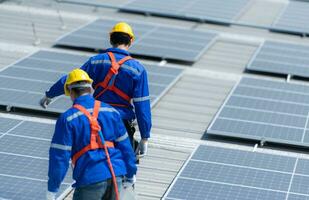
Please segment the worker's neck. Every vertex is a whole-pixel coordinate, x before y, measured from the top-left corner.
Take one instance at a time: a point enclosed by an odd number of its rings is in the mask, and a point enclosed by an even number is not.
[[[128,45],[116,45],[118,46],[114,46],[114,48],[117,48],[128,51],[129,47]]]

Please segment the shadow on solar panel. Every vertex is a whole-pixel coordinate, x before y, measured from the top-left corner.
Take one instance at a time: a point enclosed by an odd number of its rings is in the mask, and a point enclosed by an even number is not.
[[[208,48],[212,45],[216,38],[217,34],[212,32],[203,32],[176,28],[166,27],[152,24],[129,22],[133,28],[136,36],[136,38],[129,51],[131,53],[136,56],[140,56],[146,58],[169,60],[188,63],[192,63],[198,60]],[[81,27],[76,30],[61,37],[55,42],[55,46],[91,51],[95,51],[104,50],[110,47],[109,38],[109,33],[111,29],[117,21],[113,20],[99,19]]]
[[[256,141],[282,144],[309,148],[309,128],[308,124],[309,120],[309,86],[305,85],[295,84],[278,81],[245,77],[236,85],[227,98],[210,125],[207,130],[208,135],[220,136],[247,139]]]
[[[0,72],[0,105],[9,109],[24,109],[49,113],[59,114],[71,107],[71,100],[63,95],[53,101],[46,110],[39,105],[39,101],[48,89],[62,76],[66,74],[73,69],[81,66],[90,58],[84,55],[51,51],[41,50],[24,58],[9,66]],[[151,100],[151,105],[154,106],[158,101],[180,77],[182,74],[183,69],[172,67],[161,67],[157,65],[144,64],[148,73],[150,94]]]

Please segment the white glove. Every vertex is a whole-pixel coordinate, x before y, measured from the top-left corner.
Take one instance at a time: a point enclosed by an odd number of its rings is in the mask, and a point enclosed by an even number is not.
[[[45,109],[46,109],[48,105],[52,102],[52,98],[50,98],[46,96],[44,96],[40,101],[40,105]]]
[[[130,178],[124,177],[123,187],[126,188],[133,187],[136,182],[136,177],[134,174],[132,178]]]
[[[51,192],[47,191],[46,196],[46,200],[56,200],[56,193],[55,192]]]
[[[139,145],[139,158],[141,158],[147,155],[148,147],[148,139],[141,139]]]

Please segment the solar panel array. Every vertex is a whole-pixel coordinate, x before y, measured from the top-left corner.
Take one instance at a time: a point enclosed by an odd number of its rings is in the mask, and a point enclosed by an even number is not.
[[[292,157],[240,150],[200,145],[184,166],[163,199],[168,200],[182,199],[183,200],[202,200],[207,199],[230,200],[250,200],[254,199],[273,200],[304,200],[309,198],[309,192],[308,188],[309,178],[309,160]]]
[[[71,106],[71,101],[65,95],[55,99],[46,110],[39,105],[39,101],[44,95],[46,90],[63,75],[66,74],[73,69],[79,67],[88,60],[89,57],[77,54],[62,53],[42,50],[30,55],[8,67],[0,72],[0,105],[12,107],[23,108],[35,110],[38,110],[56,113],[62,113]],[[181,75],[182,69],[167,67],[160,67],[156,65],[145,65],[148,73],[150,94],[152,104],[154,104]]]
[[[134,55],[153,57],[190,62],[197,61],[206,50],[214,41],[216,37],[216,34],[211,32],[201,32],[192,30],[188,30],[176,28],[166,27],[156,25],[141,23],[129,23],[133,27],[136,39],[129,51]],[[98,19],[91,23],[84,26],[69,34],[63,36],[57,40],[55,44],[58,46],[62,46],[72,48],[80,48],[92,50],[103,50],[111,47],[109,40],[109,33],[111,29],[118,21]]]
[[[292,84],[284,82],[266,80],[251,78],[243,78],[233,90],[207,130],[207,133],[211,135],[219,135],[256,140],[274,142],[285,144],[296,145],[307,147],[309,146],[309,129],[308,125],[309,117],[309,87],[305,85]]]
[[[222,0],[194,0],[190,1],[182,0],[135,0],[120,8],[121,11],[134,12],[149,14],[153,14],[166,17],[171,17],[191,20],[204,21],[226,24],[230,24],[236,21],[238,16],[240,16],[242,12],[251,0],[228,0],[230,1]]]
[[[289,1],[289,2],[286,7],[282,12],[277,19],[273,24],[271,30],[284,32],[298,34],[306,35],[309,34],[309,23],[308,25],[309,17],[309,6],[308,2],[294,1]]]
[[[90,0],[92,1],[86,0],[56,0],[60,3],[68,3],[80,5],[93,6],[97,7],[112,8],[118,8],[121,6],[117,3],[122,3],[122,0],[117,0],[120,2],[118,2],[114,0],[103,0],[105,1],[99,0]]]
[[[32,200],[35,199],[46,199],[48,162],[48,154],[50,143],[54,128],[54,124],[48,124],[0,117],[0,187],[0,199]],[[70,169],[57,195],[61,195],[65,190],[69,189],[73,181],[71,177],[72,173]]]
[[[265,41],[257,51],[255,55],[251,59],[251,60],[247,66],[247,69],[262,72],[266,72],[279,74],[294,75],[302,77],[309,77],[309,66],[308,62],[309,50],[309,46],[288,43],[269,41]]]

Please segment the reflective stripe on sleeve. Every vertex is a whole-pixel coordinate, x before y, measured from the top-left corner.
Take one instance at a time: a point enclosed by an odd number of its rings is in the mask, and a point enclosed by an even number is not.
[[[80,111],[79,111],[75,113],[74,113],[66,118],[66,119],[68,122],[71,121],[76,118],[84,114]],[[116,109],[112,108],[105,107],[101,107],[100,110],[100,112],[115,112],[119,114],[119,113]],[[87,111],[92,112],[93,112],[93,109],[87,109]]]
[[[114,141],[119,142],[123,141],[128,138],[128,133],[127,132],[122,136],[119,137]]]
[[[71,148],[71,146],[64,145],[53,143],[52,142],[50,147],[56,149],[64,150],[67,151],[71,151],[72,146]]]
[[[133,101],[136,102],[140,102],[148,100],[150,100],[150,96],[147,96],[143,97],[133,98]]]

